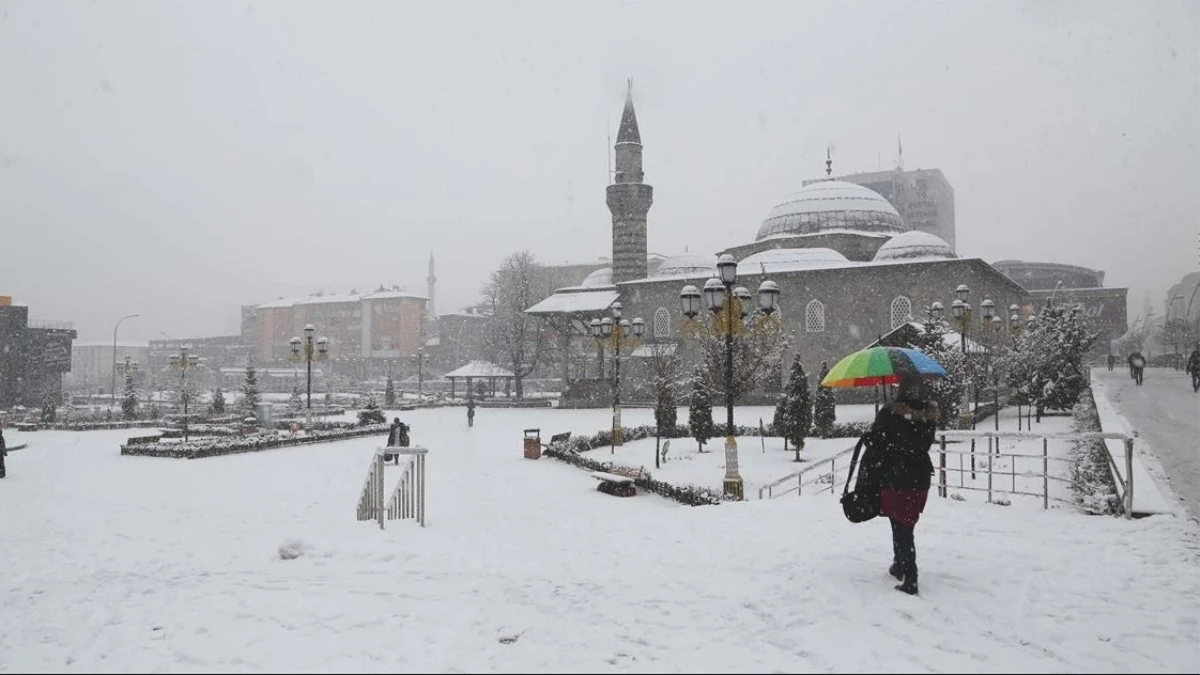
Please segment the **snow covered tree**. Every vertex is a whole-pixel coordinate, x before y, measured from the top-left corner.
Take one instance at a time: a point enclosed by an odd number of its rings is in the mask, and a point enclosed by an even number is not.
[[[121,406],[124,420],[130,420],[136,419],[138,403],[137,393],[134,387],[133,375],[130,373],[125,375],[125,388]]]
[[[649,384],[655,405],[656,441],[656,468],[660,467],[660,438],[669,431],[673,431],[677,424],[677,407],[675,390],[682,370],[682,361],[675,351],[675,345],[671,343],[656,343],[647,346],[648,356],[646,361],[649,372]]]
[[[152,420],[157,420],[161,418],[161,410],[159,407],[157,402],[151,402],[149,409],[149,418]]]
[[[951,421],[959,418],[963,389],[970,378],[965,357],[961,351],[961,346],[949,343],[945,337],[951,332],[949,326],[941,320],[935,320],[927,316],[923,324],[923,331],[919,333],[910,347],[918,350],[929,356],[947,371],[948,377],[925,378],[925,386],[928,396],[938,404],[943,419],[939,420],[939,427],[945,429]]]
[[[385,404],[389,409],[396,408],[396,394],[394,386],[394,382],[390,373],[387,377],[385,389]]]
[[[712,409],[706,381],[707,379],[702,372],[697,371],[692,379],[693,390],[691,394],[689,410],[689,428],[691,435],[698,443],[698,451],[703,452],[703,446],[714,436],[716,431],[712,416]]]
[[[41,422],[54,423],[57,416],[57,398],[54,392],[50,391],[45,394],[42,407]]]
[[[484,350],[493,362],[503,364],[514,373],[517,398],[523,398],[523,381],[536,367],[546,345],[547,330],[542,320],[525,312],[546,296],[537,281],[542,275],[542,268],[529,251],[521,251],[508,256],[483,287],[482,292],[488,316],[485,328]]]
[[[1046,409],[1066,410],[1072,408],[1087,385],[1082,360],[1100,334],[1090,328],[1083,313],[1078,306],[1057,305],[1043,308],[1035,320],[1022,331],[1013,350],[1004,361],[1008,384],[1024,394],[1029,404],[1035,407],[1039,418]]]
[[[776,328],[752,329],[747,327],[760,316],[754,313],[746,321],[741,323],[732,342],[733,368],[732,395],[734,402],[762,385],[780,365],[789,341],[786,335]],[[726,339],[723,329],[718,329],[700,335],[700,347],[708,391],[715,397],[723,401],[726,395]]]
[[[289,399],[288,406],[291,411],[297,412],[304,408],[304,400],[301,395],[298,384],[294,384]]]
[[[819,385],[828,373],[828,365],[823,362],[814,399],[814,426],[816,435],[821,438],[828,438],[832,437],[836,420],[836,400],[832,388]]]
[[[784,395],[777,406],[773,425],[775,433],[785,438],[785,442],[791,442],[796,451],[795,461],[801,461],[801,452],[812,427],[813,407],[809,379],[799,358],[793,362],[789,378],[785,386]]]
[[[257,384],[257,374],[253,362],[248,362],[246,368],[244,381],[241,388],[242,395],[239,405],[239,409],[250,415],[254,415],[256,413],[259,401],[259,392]]]
[[[214,391],[210,405],[212,412],[217,415],[221,415],[225,413],[226,408],[224,394],[219,385]]]
[[[360,425],[382,424],[386,423],[386,416],[375,401],[373,394],[368,394],[368,398],[366,408],[358,412],[358,420]]]

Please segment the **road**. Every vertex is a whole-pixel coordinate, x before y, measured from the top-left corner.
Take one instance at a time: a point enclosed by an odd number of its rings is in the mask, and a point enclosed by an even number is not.
[[[1200,519],[1200,393],[1193,392],[1188,374],[1168,368],[1146,368],[1143,386],[1138,387],[1129,376],[1128,369],[1118,366],[1111,372],[1104,369],[1093,369],[1093,377],[1103,379],[1114,407],[1145,439],[1165,474],[1171,491],[1179,498],[1190,517]]]

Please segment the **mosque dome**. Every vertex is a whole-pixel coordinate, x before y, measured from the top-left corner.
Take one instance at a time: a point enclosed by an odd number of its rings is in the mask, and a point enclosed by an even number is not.
[[[826,180],[810,184],[791,194],[772,209],[760,226],[756,240],[777,236],[810,234],[835,231],[875,233],[900,233],[906,231],[906,225],[897,210],[881,195],[866,187],[842,181]]]
[[[716,257],[711,255],[689,254],[682,254],[667,258],[662,263],[649,277],[654,278],[667,278],[674,277],[685,278],[710,277],[716,275]]]
[[[594,271],[586,276],[579,286],[587,288],[600,287],[609,287],[613,286],[613,271],[611,267],[606,267]]]
[[[839,252],[828,248],[782,248],[762,251],[746,257],[738,262],[738,276],[767,273],[788,272],[834,266],[846,266],[850,261]]]
[[[957,257],[948,243],[933,234],[916,230],[912,230],[895,236],[881,246],[876,253],[873,260],[877,262],[926,259],[951,259]]]

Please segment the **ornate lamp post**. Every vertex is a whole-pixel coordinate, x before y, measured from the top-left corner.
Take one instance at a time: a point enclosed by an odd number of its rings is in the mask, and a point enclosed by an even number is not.
[[[615,446],[623,445],[622,430],[620,416],[620,365],[623,347],[634,348],[639,344],[645,331],[645,324],[642,318],[634,318],[632,322],[622,318],[623,305],[619,302],[614,302],[611,307],[611,317],[595,318],[588,324],[592,335],[602,348],[606,344],[612,347],[614,365],[613,396],[613,426],[610,453],[615,453]]]
[[[743,499],[743,480],[739,474],[734,419],[733,380],[733,338],[747,329],[758,330],[770,327],[778,329],[778,321],[771,321],[777,308],[779,290],[774,281],[764,280],[759,287],[759,308],[764,320],[755,322],[748,327],[746,321],[752,296],[746,288],[733,286],[737,280],[737,261],[731,254],[722,254],[717,261],[718,277],[707,280],[702,291],[691,285],[685,286],[680,293],[681,310],[693,330],[706,330],[710,335],[724,335],[725,360],[726,436],[726,472],[723,484],[723,491],[739,500]],[[712,315],[713,321],[711,328],[694,320],[699,313],[701,296]]]
[[[315,327],[311,323],[306,325],[303,331],[305,337],[303,341],[298,337],[293,337],[290,341],[293,362],[302,362],[306,364],[306,429],[311,431],[312,425],[311,397],[312,371],[312,362],[317,361],[327,361],[328,339],[323,336],[317,339],[314,344]]]
[[[180,371],[180,393],[183,404],[183,424],[184,442],[188,441],[188,405],[191,394],[187,391],[186,376],[188,371],[199,365],[199,358],[194,354],[189,354],[189,345],[182,345],[178,354],[172,354],[169,358],[170,368]]]
[[[951,305],[951,312],[957,323],[960,336],[960,348],[964,358],[964,366],[967,356],[967,343],[972,314],[972,308],[968,301],[970,294],[970,288],[965,284],[960,284],[955,291],[956,298]],[[974,428],[974,418],[970,410],[970,384],[969,377],[967,383],[963,390],[963,398],[959,421],[959,429]]]

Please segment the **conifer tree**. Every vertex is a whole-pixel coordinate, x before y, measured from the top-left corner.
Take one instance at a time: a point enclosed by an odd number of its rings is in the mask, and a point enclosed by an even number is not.
[[[122,411],[124,420],[131,420],[136,419],[138,403],[137,394],[134,386],[132,373],[125,375],[125,389],[122,401]]]
[[[703,452],[703,447],[715,434],[715,427],[712,417],[712,409],[705,377],[703,373],[698,371],[693,378],[693,387],[689,409],[689,428],[692,436],[698,443],[698,451]]]
[[[385,405],[390,409],[396,407],[396,395],[392,376],[389,374],[386,381],[385,394]]]
[[[786,408],[786,439],[792,443],[796,450],[795,461],[799,462],[806,438],[812,429],[813,409],[809,380],[800,360],[796,359],[793,363],[786,387],[783,404]]]
[[[832,388],[820,385],[828,373],[828,365],[823,363],[814,400],[814,425],[817,436],[823,438],[832,438],[836,417],[836,401]]]
[[[245,378],[241,388],[242,397],[240,403],[241,409],[251,415],[255,414],[259,401],[259,392],[257,384],[257,375],[255,367],[252,362],[248,362],[245,373]]]
[[[222,390],[219,385],[214,391],[211,403],[211,408],[213,413],[219,415],[224,414],[226,409],[224,395]]]

